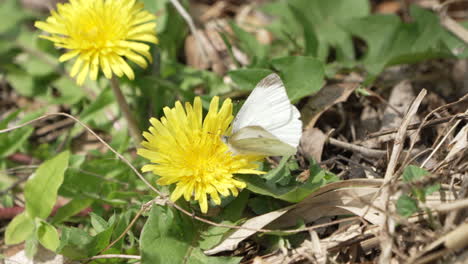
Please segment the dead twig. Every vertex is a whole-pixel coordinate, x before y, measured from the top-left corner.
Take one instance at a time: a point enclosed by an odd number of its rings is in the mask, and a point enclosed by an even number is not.
[[[368,148],[350,143],[341,141],[333,138],[328,138],[328,143],[335,146],[355,152],[359,153],[366,157],[371,158],[380,158],[386,155],[386,151],[384,150],[377,150]]]
[[[399,157],[402,151],[408,125],[415,114],[427,92],[424,88],[412,103],[403,120],[400,128],[396,134],[392,151],[384,177],[383,192],[382,191],[383,203],[385,210],[388,210],[388,205],[391,193],[390,190],[390,182],[396,178],[394,174]],[[390,263],[393,244],[393,236],[395,225],[392,219],[386,213],[383,229],[383,234],[381,242],[381,248],[382,252],[378,263]]]
[[[468,120],[468,114],[456,114],[458,115],[453,115],[445,117],[439,118],[424,122],[419,122],[408,126],[407,130],[413,130],[417,129],[421,126],[423,128],[431,127],[434,126],[451,121],[452,120]],[[369,139],[389,134],[395,133],[397,132],[399,128],[396,128],[392,129],[388,129],[368,134],[366,138],[367,139]]]
[[[368,148],[354,144],[338,140],[334,138],[328,138],[327,142],[334,146],[338,147],[355,152],[356,152],[368,158],[374,158],[378,159],[384,157],[387,153],[388,152],[384,150],[380,150],[372,149]],[[416,151],[415,153],[411,152],[411,155],[416,154]]]
[[[178,0],[170,0],[170,1],[178,12],[186,22],[191,32],[194,37],[197,44],[197,46],[200,51],[202,55],[201,57],[204,61],[209,59],[208,53],[204,48],[202,39],[190,15]]]

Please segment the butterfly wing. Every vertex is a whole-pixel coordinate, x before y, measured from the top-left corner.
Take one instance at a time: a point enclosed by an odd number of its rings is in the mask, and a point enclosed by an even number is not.
[[[271,134],[277,139],[295,148],[298,146],[302,131],[302,123],[300,120],[300,114],[298,110],[290,101],[288,97],[283,83],[277,74],[270,74],[261,81],[258,84],[247,99],[233,122],[233,134],[235,134],[244,128],[251,126],[257,126],[262,128]]]
[[[292,155],[296,152],[296,148],[280,140],[266,130],[259,126],[247,126],[249,127],[242,128],[235,133],[228,139],[227,143],[230,149],[234,153],[238,153],[254,155],[273,156],[283,156]]]

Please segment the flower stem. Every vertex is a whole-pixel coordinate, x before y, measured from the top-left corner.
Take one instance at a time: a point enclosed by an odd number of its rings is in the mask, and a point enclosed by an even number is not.
[[[137,123],[135,119],[130,110],[130,108],[120,88],[119,81],[113,76],[110,80],[111,86],[118,104],[128,124],[130,135],[133,139],[135,143],[135,144],[139,144],[142,140],[141,133],[139,129],[138,128]]]

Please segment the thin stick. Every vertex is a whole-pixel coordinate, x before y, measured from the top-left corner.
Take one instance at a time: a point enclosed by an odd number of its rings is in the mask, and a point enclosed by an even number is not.
[[[386,151],[384,150],[378,150],[372,149],[342,141],[332,138],[328,138],[328,143],[335,146],[345,149],[353,151],[361,154],[366,157],[371,158],[380,158],[386,155]]]
[[[439,204],[440,205],[431,206],[427,209],[430,209],[434,211],[443,212],[447,212],[447,213],[466,208],[468,208],[468,199],[460,199],[462,200],[457,200],[452,202]]]
[[[456,114],[458,115],[453,115],[445,117],[439,118],[434,119],[426,122],[421,122],[409,125],[407,129],[409,130],[413,130],[418,129],[422,124],[422,128],[424,128],[429,127],[448,122],[454,119],[459,120],[467,120],[468,118],[468,114]],[[395,128],[393,129],[388,129],[368,134],[367,139],[373,138],[389,134],[395,133],[397,132],[399,128]]]
[[[424,88],[419,94],[410,107],[403,120],[400,128],[395,137],[394,144],[386,172],[384,176],[383,190],[382,195],[384,208],[388,210],[388,203],[390,199],[390,182],[395,178],[394,174],[398,159],[403,149],[407,128],[412,118],[416,113],[423,99],[427,92]],[[383,232],[381,240],[381,255],[379,259],[379,263],[389,263],[391,258],[391,254],[393,250],[393,241],[394,225],[388,215],[389,214],[384,214],[385,218]]]
[[[141,132],[138,127],[135,119],[131,112],[130,108],[120,88],[119,82],[118,81],[115,77],[114,75],[110,80],[111,86],[115,96],[117,102],[124,116],[127,121],[130,132],[135,144],[138,145],[142,141]]]
[[[384,184],[388,182],[393,179],[393,176],[398,159],[399,156],[403,148],[404,140],[409,123],[414,115],[415,115],[418,108],[422,100],[427,93],[425,89],[423,89],[413,103],[405,116],[405,118],[402,123],[395,137],[394,144],[391,157],[384,177]]]
[[[441,20],[441,24],[448,30],[460,39],[464,41],[467,45],[468,43],[468,30],[467,30],[462,26],[454,20],[448,16],[449,15],[443,14]]]
[[[368,148],[358,145],[346,142],[341,141],[333,138],[328,138],[327,142],[330,144],[335,146],[341,148],[355,152],[360,154],[365,157],[370,158],[380,158],[386,155],[388,153],[384,150],[380,150]],[[410,154],[410,152],[403,151],[407,154]],[[412,152],[411,151],[411,155],[416,153]]]
[[[118,237],[102,250],[98,253],[100,254],[103,252],[104,252],[110,248],[114,245],[121,239],[125,236],[125,235],[131,228],[136,222],[136,220],[140,217],[142,213],[152,206],[154,199],[149,202],[144,204],[126,228]]]
[[[391,109],[401,118],[403,118],[404,115],[394,106],[388,102],[381,96],[377,93],[369,89],[365,88],[365,91],[369,93],[370,95],[375,97],[380,101]]]
[[[201,57],[203,61],[209,60],[209,57],[201,42],[203,42],[190,15],[180,3],[178,0],[170,0],[173,5],[188,25],[191,32],[195,39],[198,48],[201,52]]]

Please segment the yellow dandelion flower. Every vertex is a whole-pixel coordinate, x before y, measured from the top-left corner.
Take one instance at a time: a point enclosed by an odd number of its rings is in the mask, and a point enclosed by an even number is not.
[[[155,32],[155,16],[143,9],[143,4],[134,0],[69,0],[71,2],[57,5],[57,10],[52,12],[45,22],[39,21],[35,22],[36,27],[50,34],[40,36],[53,42],[55,46],[68,51],[59,58],[60,63],[76,57],[70,75],[77,78],[77,82],[80,86],[89,74],[91,80],[96,80],[100,68],[108,80],[114,74],[120,77],[125,74],[129,79],[134,79],[134,72],[124,58],[128,59],[143,68],[147,67],[147,61],[152,62],[149,45],[142,42],[158,43]]]
[[[221,201],[219,194],[226,196],[232,195],[237,196],[238,190],[247,187],[245,183],[234,178],[233,174],[263,174],[264,172],[258,170],[257,162],[264,157],[245,155],[234,155],[221,139],[221,135],[228,135],[230,131],[230,124],[233,119],[232,110],[232,103],[230,99],[225,100],[218,112],[219,97],[214,97],[210,104],[209,111],[203,121],[202,107],[200,98],[196,96],[193,106],[189,103],[185,103],[185,109],[178,100],[173,108],[164,107],[165,116],[158,120],[154,118],[150,119],[151,126],[148,132],[142,133],[146,140],[142,142],[143,148],[138,149],[138,154],[152,162],[142,168],[143,172],[151,171],[160,177],[157,183],[161,185],[177,184],[171,196],[171,200],[176,201],[182,196],[188,201],[192,199],[198,201],[202,212],[206,213],[208,209],[208,194],[215,203],[219,205]]]

